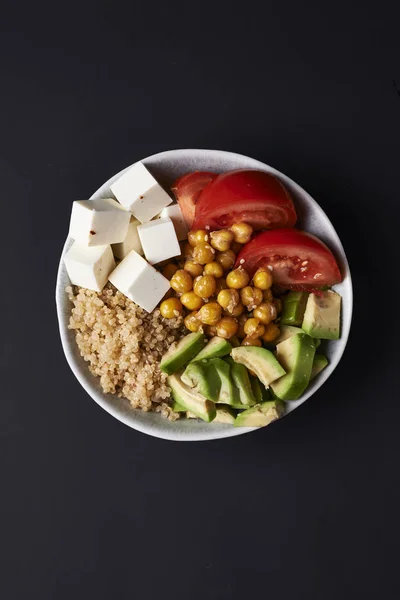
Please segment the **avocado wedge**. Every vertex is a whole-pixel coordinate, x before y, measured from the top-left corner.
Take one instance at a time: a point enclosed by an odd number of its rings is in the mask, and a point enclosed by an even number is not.
[[[271,397],[270,390],[263,385],[256,377],[250,375],[250,380],[254,398],[255,398],[256,404],[258,404],[265,401],[270,400]]]
[[[217,402],[220,394],[221,382],[216,370],[209,361],[204,360],[189,363],[181,377],[183,383],[209,400]]]
[[[177,373],[168,377],[167,382],[171,390],[173,398],[181,407],[207,422],[211,422],[216,417],[216,407],[214,402],[208,400],[184,384]]]
[[[275,399],[271,401],[267,401],[256,405],[240,413],[236,418],[234,425],[236,427],[241,427],[245,426],[250,427],[263,427],[280,418],[283,413],[283,404]]]
[[[216,416],[213,422],[224,423],[233,425],[235,422],[236,414],[229,405],[216,405]]]
[[[325,355],[319,354],[315,354],[311,372],[310,381],[316,377],[328,364],[328,360]]]
[[[249,346],[241,346],[243,347],[233,349],[231,355],[234,361],[244,365],[250,370],[253,371],[260,381],[267,387],[275,380],[283,376],[286,372],[275,357],[271,351],[264,348]]]
[[[160,367],[161,370],[169,375],[174,373],[179,370],[204,348],[207,340],[202,332],[196,332],[195,333],[191,333],[182,338],[176,345],[172,345],[164,355],[161,360]]]
[[[282,400],[297,400],[305,390],[309,382],[315,354],[315,347],[314,340],[305,333],[293,336],[282,342],[277,347],[276,354],[279,361],[285,368],[286,374],[277,380],[271,383],[271,387],[276,397]]]
[[[241,364],[232,362],[234,363],[231,366],[231,374],[234,386],[238,390],[239,398],[240,403],[249,407],[257,403],[256,402],[253,392],[248,372],[245,366]]]
[[[320,297],[312,293],[309,295],[302,325],[302,329],[312,337],[322,339],[339,339],[340,335],[341,296],[332,290],[324,291]]]
[[[193,358],[191,362],[199,361],[201,360],[221,357],[227,355],[229,355],[232,349],[232,345],[226,340],[217,336],[216,336],[211,339],[201,351]]]
[[[306,307],[308,296],[308,292],[299,292],[291,291],[283,298],[283,306],[280,323],[284,325],[299,326],[301,325]]]

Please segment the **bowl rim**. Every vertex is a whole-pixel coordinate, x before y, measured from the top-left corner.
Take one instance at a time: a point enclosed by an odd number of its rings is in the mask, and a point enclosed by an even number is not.
[[[81,385],[93,400],[114,418],[131,428],[151,436],[172,441],[204,441],[227,438],[245,434],[261,428],[255,427],[248,427],[236,428],[232,426],[227,426],[223,429],[213,429],[212,424],[207,424],[207,432],[195,431],[180,433],[158,428],[152,424],[146,425],[139,420],[135,420],[135,412],[141,410],[129,408],[126,414],[110,403],[105,393],[94,390],[92,386],[86,382],[80,371],[68,338],[68,328],[62,326],[63,303],[65,302],[65,286],[60,282],[65,269],[63,261],[63,257],[70,242],[69,236],[67,236],[60,257],[57,273],[55,296],[58,325],[61,342],[66,359],[73,373]],[[300,399],[291,403],[290,408],[283,416],[287,415],[315,394],[331,375],[338,365],[346,348],[351,328],[353,309],[353,289],[350,268],[344,248],[334,226],[323,209],[311,195],[288,176],[268,164],[243,154],[221,150],[205,149],[176,149],[157,153],[140,160],[144,163],[154,161],[161,157],[165,159],[193,156],[194,159],[200,155],[206,156],[212,154],[214,160],[219,157],[241,160],[250,160],[252,165],[246,168],[267,170],[276,175],[282,180],[290,185],[300,195],[306,197],[316,211],[321,213],[331,227],[337,248],[340,252],[340,258],[346,272],[343,282],[347,280],[348,296],[346,303],[348,316],[346,326],[342,328],[340,340],[342,343],[335,356],[335,362],[330,364],[320,375],[313,389],[304,393]],[[105,181],[90,197],[91,200],[101,194],[103,190],[109,188],[112,183],[135,163],[132,163]],[[160,419],[164,417],[158,415]]]

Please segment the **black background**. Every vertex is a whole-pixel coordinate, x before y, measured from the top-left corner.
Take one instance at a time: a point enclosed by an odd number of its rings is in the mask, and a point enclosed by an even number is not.
[[[0,89],[1,289],[0,534],[1,554],[0,597],[5,600],[39,599],[136,598],[212,599],[269,597],[299,600],[350,598],[398,598],[399,469],[398,332],[399,283],[398,254],[400,127],[400,34],[395,2],[261,2],[232,3],[102,2],[90,3],[2,2],[0,24]],[[66,364],[58,337],[54,300],[56,271],[73,199],[87,197],[104,181],[131,162],[163,150],[188,147],[226,149],[253,156],[285,172],[310,192],[329,214],[345,246],[355,280],[355,311],[351,339],[340,366],[320,391],[298,411],[269,429],[223,441],[183,444],[150,438],[126,427],[101,410],[83,391]]]

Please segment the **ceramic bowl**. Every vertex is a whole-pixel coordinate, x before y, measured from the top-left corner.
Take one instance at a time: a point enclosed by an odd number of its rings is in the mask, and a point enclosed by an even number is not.
[[[330,376],[340,361],[348,339],[352,314],[352,287],[350,271],[344,250],[339,238],[329,218],[313,198],[297,184],[288,177],[275,169],[261,162],[243,155],[217,150],[188,149],[167,151],[143,159],[143,162],[162,185],[169,186],[178,177],[193,170],[205,170],[220,172],[241,168],[258,169],[273,173],[288,187],[294,199],[299,218],[298,227],[314,234],[324,241],[331,249],[339,262],[344,278],[343,282],[334,288],[343,298],[341,339],[335,341],[324,342],[324,350],[329,360],[329,365],[312,382],[299,400],[285,403],[286,414],[297,408],[314,394]],[[256,428],[236,428],[230,425],[215,423],[208,424],[199,420],[186,419],[170,422],[157,413],[147,413],[137,409],[132,409],[127,401],[102,392],[98,378],[92,376],[76,345],[73,331],[68,330],[68,324],[71,308],[65,289],[70,283],[63,261],[63,256],[73,241],[68,238],[65,243],[59,265],[56,288],[56,302],[61,340],[66,358],[73,372],[83,387],[92,398],[112,416],[134,429],[156,437],[178,441],[196,441],[223,438],[249,433]],[[121,171],[106,182],[93,194],[92,199],[112,196],[110,185],[125,171]]]

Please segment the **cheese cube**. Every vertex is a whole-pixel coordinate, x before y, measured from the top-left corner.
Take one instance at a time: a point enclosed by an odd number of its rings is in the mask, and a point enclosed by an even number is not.
[[[129,212],[124,210],[114,199],[103,199],[80,201],[75,201],[73,204],[70,223],[69,235],[74,239],[83,245],[92,246],[106,245],[121,242],[125,239],[127,232],[131,216]]]
[[[132,216],[128,229],[127,234],[125,238],[122,242],[112,245],[113,252],[116,257],[122,260],[132,249],[138,253],[142,255],[143,251],[139,237],[137,229],[140,222]]]
[[[172,202],[172,199],[141,162],[136,163],[113,184],[111,185],[111,189],[114,195],[124,208],[128,210],[139,220],[144,223],[149,221],[158,214],[161,210]]]
[[[109,276],[109,281],[122,293],[149,313],[153,311],[170,287],[169,281],[143,258],[133,250],[131,251],[121,262]]]
[[[107,283],[108,277],[115,267],[115,263],[112,251],[110,245],[106,245],[90,247],[82,245],[78,242],[74,242],[63,258],[71,284],[99,292],[103,289],[104,285]]]
[[[138,232],[142,247],[147,260],[152,264],[155,264],[172,257],[180,255],[181,251],[172,220],[168,218],[160,218],[138,226]]]
[[[180,208],[178,204],[174,204],[167,207],[162,210],[159,216],[161,218],[169,218],[172,220],[178,240],[181,241],[186,239],[188,232],[188,228],[183,216]]]

